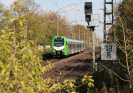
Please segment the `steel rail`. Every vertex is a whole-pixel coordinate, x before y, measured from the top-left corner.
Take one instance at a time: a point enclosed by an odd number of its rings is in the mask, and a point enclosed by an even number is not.
[[[83,56],[75,60],[73,60],[70,62],[56,69],[49,73],[48,73],[42,77],[48,76],[47,75],[54,72],[58,70],[71,63],[74,62],[83,57]]]
[[[61,59],[63,58],[59,59],[54,59],[56,60],[52,62],[51,60],[53,59],[50,60],[47,60],[47,62],[55,63],[55,62],[63,60]],[[44,62],[39,62],[41,63],[44,65],[41,66],[45,66],[49,64],[47,63],[43,63],[45,64],[42,63]]]
[[[55,81],[55,82],[63,77],[71,71],[75,69],[73,68],[75,68],[85,61],[86,60],[88,59],[86,59],[80,63],[76,66],[72,68],[72,69],[68,71]]]

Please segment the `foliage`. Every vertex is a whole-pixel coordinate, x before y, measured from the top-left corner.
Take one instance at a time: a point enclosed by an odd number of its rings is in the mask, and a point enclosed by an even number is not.
[[[73,80],[66,80],[62,83],[64,84],[57,83],[52,85],[52,88],[51,86],[49,91],[52,91],[53,89],[53,92],[58,92],[62,93],[60,92],[71,93],[86,93],[91,91],[91,88],[95,87],[94,86],[93,82],[95,81],[92,79],[92,76],[83,75],[85,76],[83,78],[79,77],[75,80],[77,81]]]
[[[19,93],[49,92],[54,91],[52,92],[60,91],[64,88],[66,92],[73,92],[73,93],[77,91],[76,89],[83,84],[86,84],[88,89],[94,86],[92,77],[90,76],[85,75],[81,82],[82,83],[78,86],[75,85],[74,80],[66,80],[64,81],[64,85],[58,84],[53,83],[50,77],[46,79],[43,78],[42,75],[51,70],[52,66],[51,62],[49,62],[49,66],[45,68],[39,63],[41,62],[39,53],[41,52],[35,48],[35,47],[41,43],[44,43],[41,45],[50,44],[51,40],[56,34],[57,24],[55,23],[47,23],[45,18],[44,15],[40,15],[31,10],[26,10],[25,8],[25,4],[22,3],[24,2],[20,2],[21,0],[19,1],[14,1],[14,3],[11,7],[11,10],[7,10],[6,15],[5,13],[2,20],[0,21],[4,23],[3,25],[2,23],[3,27],[0,31],[2,33],[0,37],[0,65],[0,92],[5,93],[12,93],[10,92]],[[65,35],[63,34],[67,33],[60,30],[65,30],[64,26],[60,26],[59,28],[60,32],[60,35]],[[27,41],[23,39],[23,37],[26,32],[25,28],[27,24],[27,33],[28,39]],[[66,22],[62,20],[66,18],[61,18],[60,25],[62,21],[63,22],[65,23]],[[55,15],[52,16],[55,17]],[[45,54],[45,49],[44,52]]]
[[[11,14],[9,18],[5,17],[3,18],[5,22],[13,23],[13,28],[6,26],[5,29],[1,30],[2,34],[2,35],[0,38],[0,60],[0,80],[1,78],[0,85],[0,92],[4,93],[17,92],[29,93],[45,91],[48,90],[49,86],[50,86],[48,82],[47,84],[46,81],[49,81],[49,79],[45,79],[45,80],[41,77],[42,73],[46,73],[45,72],[50,70],[50,68],[42,68],[38,55],[38,51],[36,51],[32,46],[31,48],[31,44],[35,44],[33,40],[29,40],[28,42],[28,46],[26,47],[25,42],[23,39],[19,39],[18,41],[17,37],[18,37],[22,38],[23,36],[24,31],[23,30],[23,25],[25,18],[21,15],[19,13],[25,10],[21,7],[22,2],[18,2],[16,1],[15,1],[13,6],[12,4],[12,11],[16,12],[18,15],[19,16],[15,16]],[[16,33],[16,28],[18,25],[22,28],[19,32],[19,34]],[[27,50],[27,48],[28,47],[31,50]]]
[[[78,86],[76,88],[76,92],[83,93],[92,92],[94,87],[95,87],[94,84],[94,79],[93,81],[92,76],[90,76],[84,75],[84,78],[83,78],[79,76],[77,77],[75,85]]]
[[[133,73],[132,69],[133,63],[133,50],[132,52],[133,46],[133,26],[132,28],[133,20],[133,9],[132,4],[133,6],[133,1],[131,0],[123,0],[122,3],[120,3],[118,7],[115,11],[117,16],[116,17],[116,23],[111,27],[110,32],[112,31],[111,29],[113,28],[114,33],[115,37],[115,42],[117,45],[117,55],[118,60],[116,62],[116,68],[115,66],[116,71],[115,72],[119,74],[119,76],[123,78],[123,79],[127,79],[130,81],[126,82],[123,81],[123,83],[121,79],[120,81],[119,78],[117,78],[118,82],[121,86],[119,86],[121,90],[125,85],[126,87],[128,82],[129,87],[128,85],[128,90],[126,91],[132,90],[133,84],[133,78],[132,73]],[[109,37],[108,40],[111,41],[114,39],[111,37]]]
[[[2,20],[2,19],[4,16],[6,10],[5,9],[4,5],[0,2],[0,29],[1,31],[3,27],[4,29],[4,25],[5,25],[3,21]],[[0,35],[1,37],[2,33],[0,30]]]
[[[75,37],[75,39],[79,39],[79,30],[80,32],[80,39],[83,40],[84,40],[84,31],[85,33],[85,37],[90,37],[92,36],[91,30],[90,32],[85,26],[78,24],[76,25],[74,25],[73,28],[74,33]],[[86,39],[87,38],[85,38],[85,39]]]
[[[96,89],[97,88],[99,92],[103,87],[103,83],[104,81],[108,89],[111,87],[111,78],[109,77],[109,73],[105,72],[104,74],[104,70],[100,71],[97,71],[93,73],[93,77],[95,81],[94,84]]]
[[[133,22],[132,20],[133,14],[132,12],[133,8],[132,6],[133,2],[132,0],[125,0],[127,1],[123,1],[121,5],[119,5],[119,10],[120,14],[118,18],[117,17],[117,22],[115,27],[114,27],[116,33],[116,38],[119,40],[115,42],[119,43],[118,42],[120,43],[118,45],[122,47],[121,49],[120,47],[121,51],[121,52],[119,52],[119,54],[120,56],[120,53],[122,54],[121,55],[123,54],[123,56],[124,57],[118,56],[121,62],[124,66],[122,67],[126,66],[126,69],[124,68],[123,70],[125,71],[127,68],[127,71],[126,71],[128,74],[127,78],[129,79],[130,83],[132,83],[133,86],[132,79],[133,79],[131,75],[132,67],[131,69],[133,62],[133,54],[132,56],[133,52],[132,50],[133,48],[133,30],[132,26]],[[117,29],[119,32],[116,31]],[[131,88],[130,85],[129,87]],[[121,32],[123,33],[120,33]]]

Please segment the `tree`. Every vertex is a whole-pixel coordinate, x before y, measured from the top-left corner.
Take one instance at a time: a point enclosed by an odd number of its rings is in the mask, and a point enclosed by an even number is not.
[[[131,93],[132,90],[133,82],[132,83],[133,79],[132,73],[133,59],[133,50],[132,52],[133,46],[133,24],[132,26],[133,22],[133,15],[132,10],[133,12],[133,6],[132,8],[133,1],[131,0],[125,0],[118,6],[120,7],[116,8],[118,10],[115,10],[116,16],[117,14],[116,20],[117,22],[113,25],[113,29],[115,33],[115,41],[118,47],[118,51],[119,51],[117,55],[118,55],[118,63],[121,64],[116,66],[119,66],[120,70],[119,74],[122,70],[124,74],[128,74],[127,76],[128,80],[124,80],[122,81],[127,81],[129,83],[129,87],[128,87]],[[112,39],[112,37],[111,37],[107,39]],[[110,31],[111,33],[111,30]]]
[[[2,27],[3,29],[6,24],[5,25],[3,21],[2,18],[5,17],[5,14],[7,11],[2,3],[0,1],[0,29],[1,31]],[[2,34],[0,30],[0,36]]]
[[[22,10],[22,2],[15,1],[14,4],[13,6],[12,4],[12,11],[10,12],[15,12],[17,15],[18,16],[14,16],[14,15],[10,13],[9,16],[10,17],[4,17],[3,20],[7,25],[1,30],[2,34],[0,37],[0,60],[0,80],[1,78],[0,85],[0,92],[4,93],[17,92],[29,93],[34,92],[42,92],[48,90],[49,86],[50,87],[49,83],[45,83],[48,81],[48,82],[52,80],[48,79],[45,80],[41,77],[43,72],[44,74],[45,72],[50,70],[51,69],[51,65],[50,64],[48,68],[42,68],[41,64],[40,63],[39,57],[38,55],[39,51],[35,50],[34,47],[31,47],[30,43],[34,44],[34,42],[33,40],[29,40],[28,43],[28,48],[31,50],[27,50],[27,48],[25,45],[25,41],[22,39],[17,39],[18,37],[22,38],[23,36],[23,24],[26,19],[25,19],[24,15],[19,15],[19,12],[23,12],[25,10]],[[16,30],[19,28],[21,30],[17,33],[16,34]],[[11,24],[13,25],[10,25]],[[17,29],[16,28],[17,26]]]

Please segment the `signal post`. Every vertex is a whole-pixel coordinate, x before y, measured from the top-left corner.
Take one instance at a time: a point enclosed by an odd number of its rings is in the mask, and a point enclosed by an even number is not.
[[[93,44],[92,42],[93,52],[93,70],[95,70],[95,36],[94,29],[95,31],[95,26],[87,26],[87,29],[88,27],[91,32],[92,30],[92,36]]]
[[[91,31],[92,31],[92,33],[93,45],[92,44],[93,48],[93,70],[95,70],[95,36],[94,29],[95,31],[95,26],[90,26],[89,23],[91,21],[92,7],[92,2],[85,2],[85,7],[84,5],[85,13],[85,20],[86,20],[88,24],[87,28]]]

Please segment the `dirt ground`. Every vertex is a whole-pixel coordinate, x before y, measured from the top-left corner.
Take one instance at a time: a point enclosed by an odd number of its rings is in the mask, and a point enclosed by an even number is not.
[[[65,58],[53,63],[54,67],[53,66],[52,71],[54,71],[54,72],[44,77],[45,78],[47,78],[49,76],[55,81],[57,81],[61,83],[66,79],[70,80],[74,80],[78,77],[77,76],[83,77],[85,75],[91,75],[92,69],[91,70],[92,66],[91,65],[93,61],[93,58],[92,49],[87,49],[87,50],[78,54],[70,56],[66,58]],[[101,51],[101,48],[100,47],[96,47],[95,49],[96,53],[96,59],[98,55]],[[69,65],[64,65],[67,64]],[[61,67],[63,68],[60,68]],[[61,69],[58,69],[59,68]],[[59,70],[56,70],[57,69]]]

